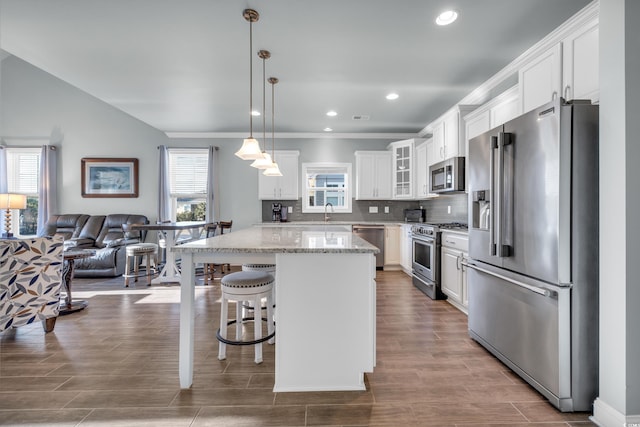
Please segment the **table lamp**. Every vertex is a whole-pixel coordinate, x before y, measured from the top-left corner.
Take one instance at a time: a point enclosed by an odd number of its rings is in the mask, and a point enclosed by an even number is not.
[[[5,231],[2,236],[2,238],[9,239],[13,238],[13,235],[11,225],[11,209],[25,209],[27,200],[26,195],[20,194],[11,193],[5,194],[0,194],[0,209],[5,209]]]

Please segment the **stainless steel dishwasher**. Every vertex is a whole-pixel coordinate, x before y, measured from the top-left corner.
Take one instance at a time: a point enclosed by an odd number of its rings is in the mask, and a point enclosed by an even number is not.
[[[376,269],[382,269],[384,265],[384,225],[371,225],[357,224],[352,226],[353,233],[375,246],[379,248],[380,252],[375,255],[376,259]]]

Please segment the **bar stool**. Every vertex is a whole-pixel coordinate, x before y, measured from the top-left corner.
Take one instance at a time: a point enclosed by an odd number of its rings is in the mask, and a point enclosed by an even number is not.
[[[221,280],[221,308],[220,327],[216,334],[219,344],[218,360],[226,360],[226,345],[255,345],[255,364],[262,363],[262,343],[267,340],[272,345],[275,334],[275,326],[273,320],[273,289],[274,279],[271,274],[260,271],[241,271],[226,275]],[[255,307],[260,307],[262,299],[267,299],[267,317],[263,319],[260,313],[255,312],[253,317],[242,317],[242,307],[244,303],[249,303]],[[242,341],[242,322],[246,320],[254,320],[254,341]],[[236,302],[236,320],[228,320],[228,304],[231,300]],[[227,339],[227,333],[228,325],[236,324],[236,335],[235,340]],[[262,336],[262,320],[267,321],[267,329],[268,333],[266,337]]]
[[[153,243],[148,243],[140,242],[127,245],[125,249],[125,272],[123,276],[125,279],[125,287],[129,287],[129,281],[131,277],[134,277],[134,282],[138,282],[139,272],[139,266],[144,257],[146,257],[146,266],[147,286],[151,286],[151,280],[152,272],[151,265],[153,256],[153,265],[155,269],[157,267],[158,245]],[[135,233],[137,231],[131,229],[131,224],[123,224],[122,228],[126,238],[131,236],[131,233]],[[134,267],[134,274],[131,273],[131,266],[132,262]]]

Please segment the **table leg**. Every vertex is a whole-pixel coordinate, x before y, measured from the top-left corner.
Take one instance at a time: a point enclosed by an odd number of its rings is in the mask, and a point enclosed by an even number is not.
[[[184,253],[182,261],[181,291],[180,306],[180,324],[179,347],[179,375],[180,387],[184,389],[191,387],[193,380],[194,346],[195,312],[194,308],[195,300],[195,271],[192,254]]]
[[[169,282],[180,282],[180,273],[177,267],[175,253],[171,249],[175,244],[175,231],[171,230],[167,230],[165,237],[166,241],[166,261],[164,266],[158,277],[157,277],[151,281],[155,284]]]
[[[64,315],[76,312],[84,309],[89,304],[85,301],[72,301],[72,295],[71,286],[74,270],[74,259],[68,259],[63,261],[63,284],[66,295],[65,299],[61,303],[59,307],[59,315]]]

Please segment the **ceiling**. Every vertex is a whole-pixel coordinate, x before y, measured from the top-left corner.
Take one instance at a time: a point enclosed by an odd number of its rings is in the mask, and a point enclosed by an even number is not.
[[[587,4],[587,0],[139,0],[0,0],[0,48],[162,131],[223,134],[249,132],[249,24],[241,14],[247,6],[258,11],[261,19],[253,25],[253,107],[262,112],[262,61],[255,53],[260,49],[270,50],[272,57],[265,61],[266,75],[280,78],[275,88],[276,133],[322,133],[326,126],[341,134],[416,133]],[[433,23],[437,14],[448,7],[459,11],[459,20],[443,28]],[[271,130],[270,88],[267,82],[267,133]],[[254,133],[262,133],[262,116],[253,120]],[[384,96],[394,90],[400,97],[388,102]],[[369,120],[352,120],[353,115],[369,116]],[[328,110],[336,110],[337,117],[326,117]]]

